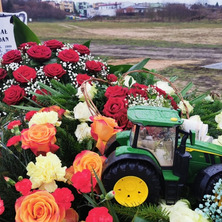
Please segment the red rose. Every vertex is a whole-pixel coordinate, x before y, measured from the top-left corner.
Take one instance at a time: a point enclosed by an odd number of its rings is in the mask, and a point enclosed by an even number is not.
[[[43,95],[50,95],[52,94],[45,89],[40,89],[42,90],[37,89],[35,92],[36,94]],[[41,104],[37,101],[37,97],[35,94],[32,98],[32,100],[39,104]]]
[[[166,96],[168,94],[163,90],[161,89],[156,86],[151,85],[152,88],[156,90],[159,94],[160,95]]]
[[[13,128],[18,126],[22,124],[20,120],[15,120],[13,121],[12,121],[8,124],[7,129],[13,129]]]
[[[118,124],[119,128],[124,129],[127,127],[128,127],[129,123],[129,121],[127,115],[127,109],[124,109],[115,114],[114,118]]]
[[[18,144],[21,140],[21,136],[19,135],[15,135],[17,136],[14,136],[8,140],[7,145],[7,147],[14,146],[18,145]]]
[[[25,65],[20,66],[17,70],[13,71],[13,75],[16,81],[22,83],[27,83],[36,78],[36,70],[33,68],[29,67]]]
[[[97,62],[100,64],[101,68],[104,68],[106,71],[107,67],[101,62]]]
[[[55,199],[57,204],[62,207],[64,207],[67,211],[71,206],[71,201],[75,200],[74,199],[74,196],[71,191],[72,190],[68,190],[70,189],[63,187],[65,188],[58,188],[51,194],[53,195]]]
[[[133,83],[133,88],[142,89],[147,89],[149,87],[147,86],[142,84],[136,83],[134,85]]]
[[[53,40],[49,40],[44,42],[44,45],[48,47],[52,50],[61,49],[64,45],[62,42],[54,39]]]
[[[93,188],[94,189],[97,183],[96,178],[94,177],[92,177],[91,171],[88,169],[84,169],[81,173],[80,171],[74,174],[71,179],[72,182],[74,187],[76,188],[78,192],[85,193],[90,193],[91,191],[92,186]],[[92,180],[92,185],[91,183]]]
[[[147,91],[143,89],[131,88],[128,93],[129,95],[133,95],[135,97],[140,95],[141,96],[145,98],[146,99],[148,99],[147,92]]]
[[[4,95],[3,102],[4,102],[9,105],[14,105],[21,101],[26,94],[24,89],[17,85],[12,85],[12,86],[5,90]]]
[[[128,91],[128,89],[124,87],[120,86],[112,86],[108,87],[105,93],[105,95],[107,98],[112,97],[125,97],[127,95]]]
[[[111,82],[116,82],[118,78],[113,74],[109,74],[108,76],[107,74],[107,80],[109,80]]]
[[[24,53],[31,47],[37,45],[37,43],[35,42],[29,42],[25,43],[20,44],[19,48],[18,46],[18,49],[23,51]]]
[[[88,216],[86,218],[86,222],[113,222],[113,220],[112,216],[108,213],[108,209],[105,207],[96,207],[89,211]]]
[[[90,71],[96,72],[100,72],[102,69],[100,62],[97,62],[93,60],[94,61],[87,61],[86,64],[86,69],[88,69]]]
[[[85,55],[85,54],[89,55],[90,53],[90,51],[88,47],[84,45],[78,44],[74,44],[73,46],[73,50],[74,50],[78,51],[81,55]]]
[[[110,97],[104,106],[103,112],[105,115],[109,117],[113,117],[121,111],[126,111],[126,107],[125,103],[126,103],[124,99],[126,98],[124,97]]]
[[[16,63],[20,63],[18,62],[22,61],[21,52],[18,50],[11,50],[7,52],[3,55],[2,59],[2,63],[3,65],[13,63],[13,62]]]
[[[31,48],[27,50],[27,54],[32,58],[38,60],[48,60],[51,56],[52,52],[50,48],[43,45],[35,45],[37,46],[32,46]]]
[[[1,68],[0,69],[0,80],[4,79],[7,75],[7,71],[5,69]]]
[[[16,190],[22,194],[23,196],[24,194],[24,196],[29,194],[31,190],[32,184],[32,182],[28,179],[24,179],[20,181],[15,184],[15,186]]]
[[[168,95],[167,98],[168,99],[171,101],[171,105],[173,108],[173,109],[177,110],[178,108],[177,104],[174,100],[173,97],[172,97]]]
[[[91,77],[86,74],[78,74],[76,78],[78,85],[80,85],[86,80],[90,79]]]
[[[46,76],[53,78],[54,77],[61,78],[65,73],[66,75],[66,71],[63,68],[61,64],[54,63],[52,64],[48,64],[44,66],[43,71],[44,71]]]
[[[79,61],[79,56],[77,52],[71,49],[66,49],[64,50],[59,52],[58,57],[60,59],[65,62],[68,62],[75,63]]]

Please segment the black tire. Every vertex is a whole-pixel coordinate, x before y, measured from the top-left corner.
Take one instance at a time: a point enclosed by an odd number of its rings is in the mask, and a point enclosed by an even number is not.
[[[219,173],[213,176],[212,177],[209,181],[205,190],[204,194],[212,194],[212,190],[214,189],[215,183],[217,183],[218,182],[221,177],[222,179],[222,173]]]
[[[145,202],[150,203],[157,203],[160,197],[161,186],[160,183],[160,179],[158,175],[154,169],[151,165],[143,161],[137,160],[124,160],[118,162],[110,167],[105,173],[102,177],[102,180],[105,188],[107,192],[108,192],[114,189],[115,184],[122,178],[128,176],[135,176],[143,180],[147,186],[149,191],[146,199]]]

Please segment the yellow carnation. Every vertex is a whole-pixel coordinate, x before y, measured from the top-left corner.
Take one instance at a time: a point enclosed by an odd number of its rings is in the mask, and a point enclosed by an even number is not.
[[[34,124],[41,124],[50,123],[54,125],[55,126],[60,126],[62,122],[58,121],[58,113],[54,111],[49,111],[51,112],[45,112],[35,113],[29,122],[29,128]]]
[[[54,192],[57,188],[55,181],[61,181],[66,182],[65,175],[66,171],[66,167],[62,167],[60,159],[54,154],[50,152],[48,152],[45,156],[39,155],[36,159],[36,163],[30,162],[27,166],[27,175],[30,176],[30,180],[32,183],[32,189],[34,189],[38,188],[41,190],[46,190],[49,192]]]

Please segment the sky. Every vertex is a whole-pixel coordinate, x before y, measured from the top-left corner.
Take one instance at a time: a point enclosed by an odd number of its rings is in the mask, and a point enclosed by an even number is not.
[[[107,3],[120,2],[132,2],[139,3],[143,2],[154,3],[160,2],[158,3],[180,3],[193,4],[198,3],[205,4],[205,3],[209,4],[214,5],[218,2],[219,5],[222,5],[222,0],[83,0],[90,3],[101,2]]]

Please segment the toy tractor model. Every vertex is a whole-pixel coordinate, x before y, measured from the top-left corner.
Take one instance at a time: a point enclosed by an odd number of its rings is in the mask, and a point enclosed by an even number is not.
[[[115,190],[115,199],[121,205],[130,207],[137,206],[145,202],[156,203],[160,197],[165,199],[168,204],[175,203],[180,197],[182,189],[186,184],[194,192],[196,199],[201,200],[204,194],[211,193],[215,183],[222,177],[222,147],[214,144],[195,140],[195,132],[192,131],[188,132],[183,131],[180,126],[183,122],[178,111],[168,108],[160,107],[138,106],[128,108],[128,119],[134,124],[131,131],[123,131],[116,134],[108,141],[105,152],[107,158],[102,176],[103,183],[107,191],[111,190]]]

